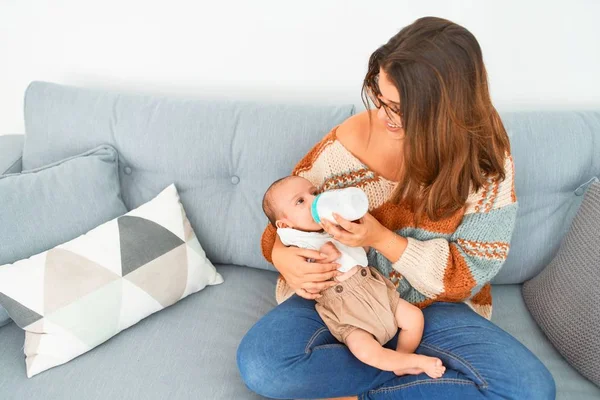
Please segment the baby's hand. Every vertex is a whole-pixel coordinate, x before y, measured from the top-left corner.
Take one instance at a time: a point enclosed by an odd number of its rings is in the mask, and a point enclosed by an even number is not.
[[[321,263],[330,263],[336,260],[341,256],[340,252],[332,242],[326,242],[319,250],[319,252],[324,254],[327,256],[325,260],[320,260]]]

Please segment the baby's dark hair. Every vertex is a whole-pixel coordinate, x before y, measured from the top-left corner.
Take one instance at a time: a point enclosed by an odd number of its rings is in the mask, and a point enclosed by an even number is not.
[[[262,205],[263,211],[267,217],[269,221],[273,227],[277,228],[276,221],[278,217],[277,212],[273,207],[272,191],[278,186],[285,181],[294,177],[295,176],[287,176],[277,180],[272,183],[266,191],[263,197]]]

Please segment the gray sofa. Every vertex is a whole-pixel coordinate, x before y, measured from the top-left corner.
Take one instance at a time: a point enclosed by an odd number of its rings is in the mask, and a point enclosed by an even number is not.
[[[60,367],[54,368],[28,380],[25,375],[22,332],[14,323],[0,328],[0,399],[34,399],[55,400],[78,399],[259,399],[242,384],[235,363],[236,348],[245,332],[274,305],[274,287],[277,275],[260,255],[259,238],[266,221],[260,208],[261,195],[271,181],[288,173],[303,154],[327,132],[355,112],[353,106],[262,104],[114,93],[36,82],[29,86],[25,98],[26,135],[0,136],[0,173],[17,172],[42,166],[83,152],[105,142],[119,150],[122,198],[129,210],[150,199],[170,183],[176,182],[186,211],[204,249],[226,281],[222,285],[210,287],[146,319],[93,350]],[[600,175],[600,112],[530,112],[501,114],[511,137],[516,170],[516,187],[520,208],[509,259],[494,281],[494,322],[520,340],[540,358],[555,377],[559,399],[600,399],[600,389],[577,373],[550,344],[528,313],[521,295],[521,284],[541,271],[553,257],[578,208],[589,180]]]

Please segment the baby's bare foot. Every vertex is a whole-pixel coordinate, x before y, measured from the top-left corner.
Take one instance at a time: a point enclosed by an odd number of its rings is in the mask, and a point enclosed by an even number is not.
[[[424,356],[420,356],[418,368],[422,369],[422,371],[432,378],[436,379],[441,377],[444,373],[446,369],[443,365],[441,360],[437,358],[433,357]]]
[[[393,371],[397,376],[410,375],[418,375],[424,372],[421,368],[409,368],[407,369],[401,370],[397,370]]]

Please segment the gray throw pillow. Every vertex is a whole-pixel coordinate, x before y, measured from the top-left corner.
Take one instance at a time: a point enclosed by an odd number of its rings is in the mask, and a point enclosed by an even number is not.
[[[118,155],[115,149],[107,145],[103,145],[87,152],[40,168],[19,173],[0,176],[0,266],[38,254],[81,235],[101,224],[127,212],[121,197],[118,170]],[[10,322],[6,313],[0,306],[0,326]]]
[[[552,343],[571,365],[592,382],[600,387],[600,363],[598,359],[600,351],[600,182],[595,182],[589,187],[579,210],[554,259],[539,275],[524,284],[523,289],[524,300],[533,317]]]

